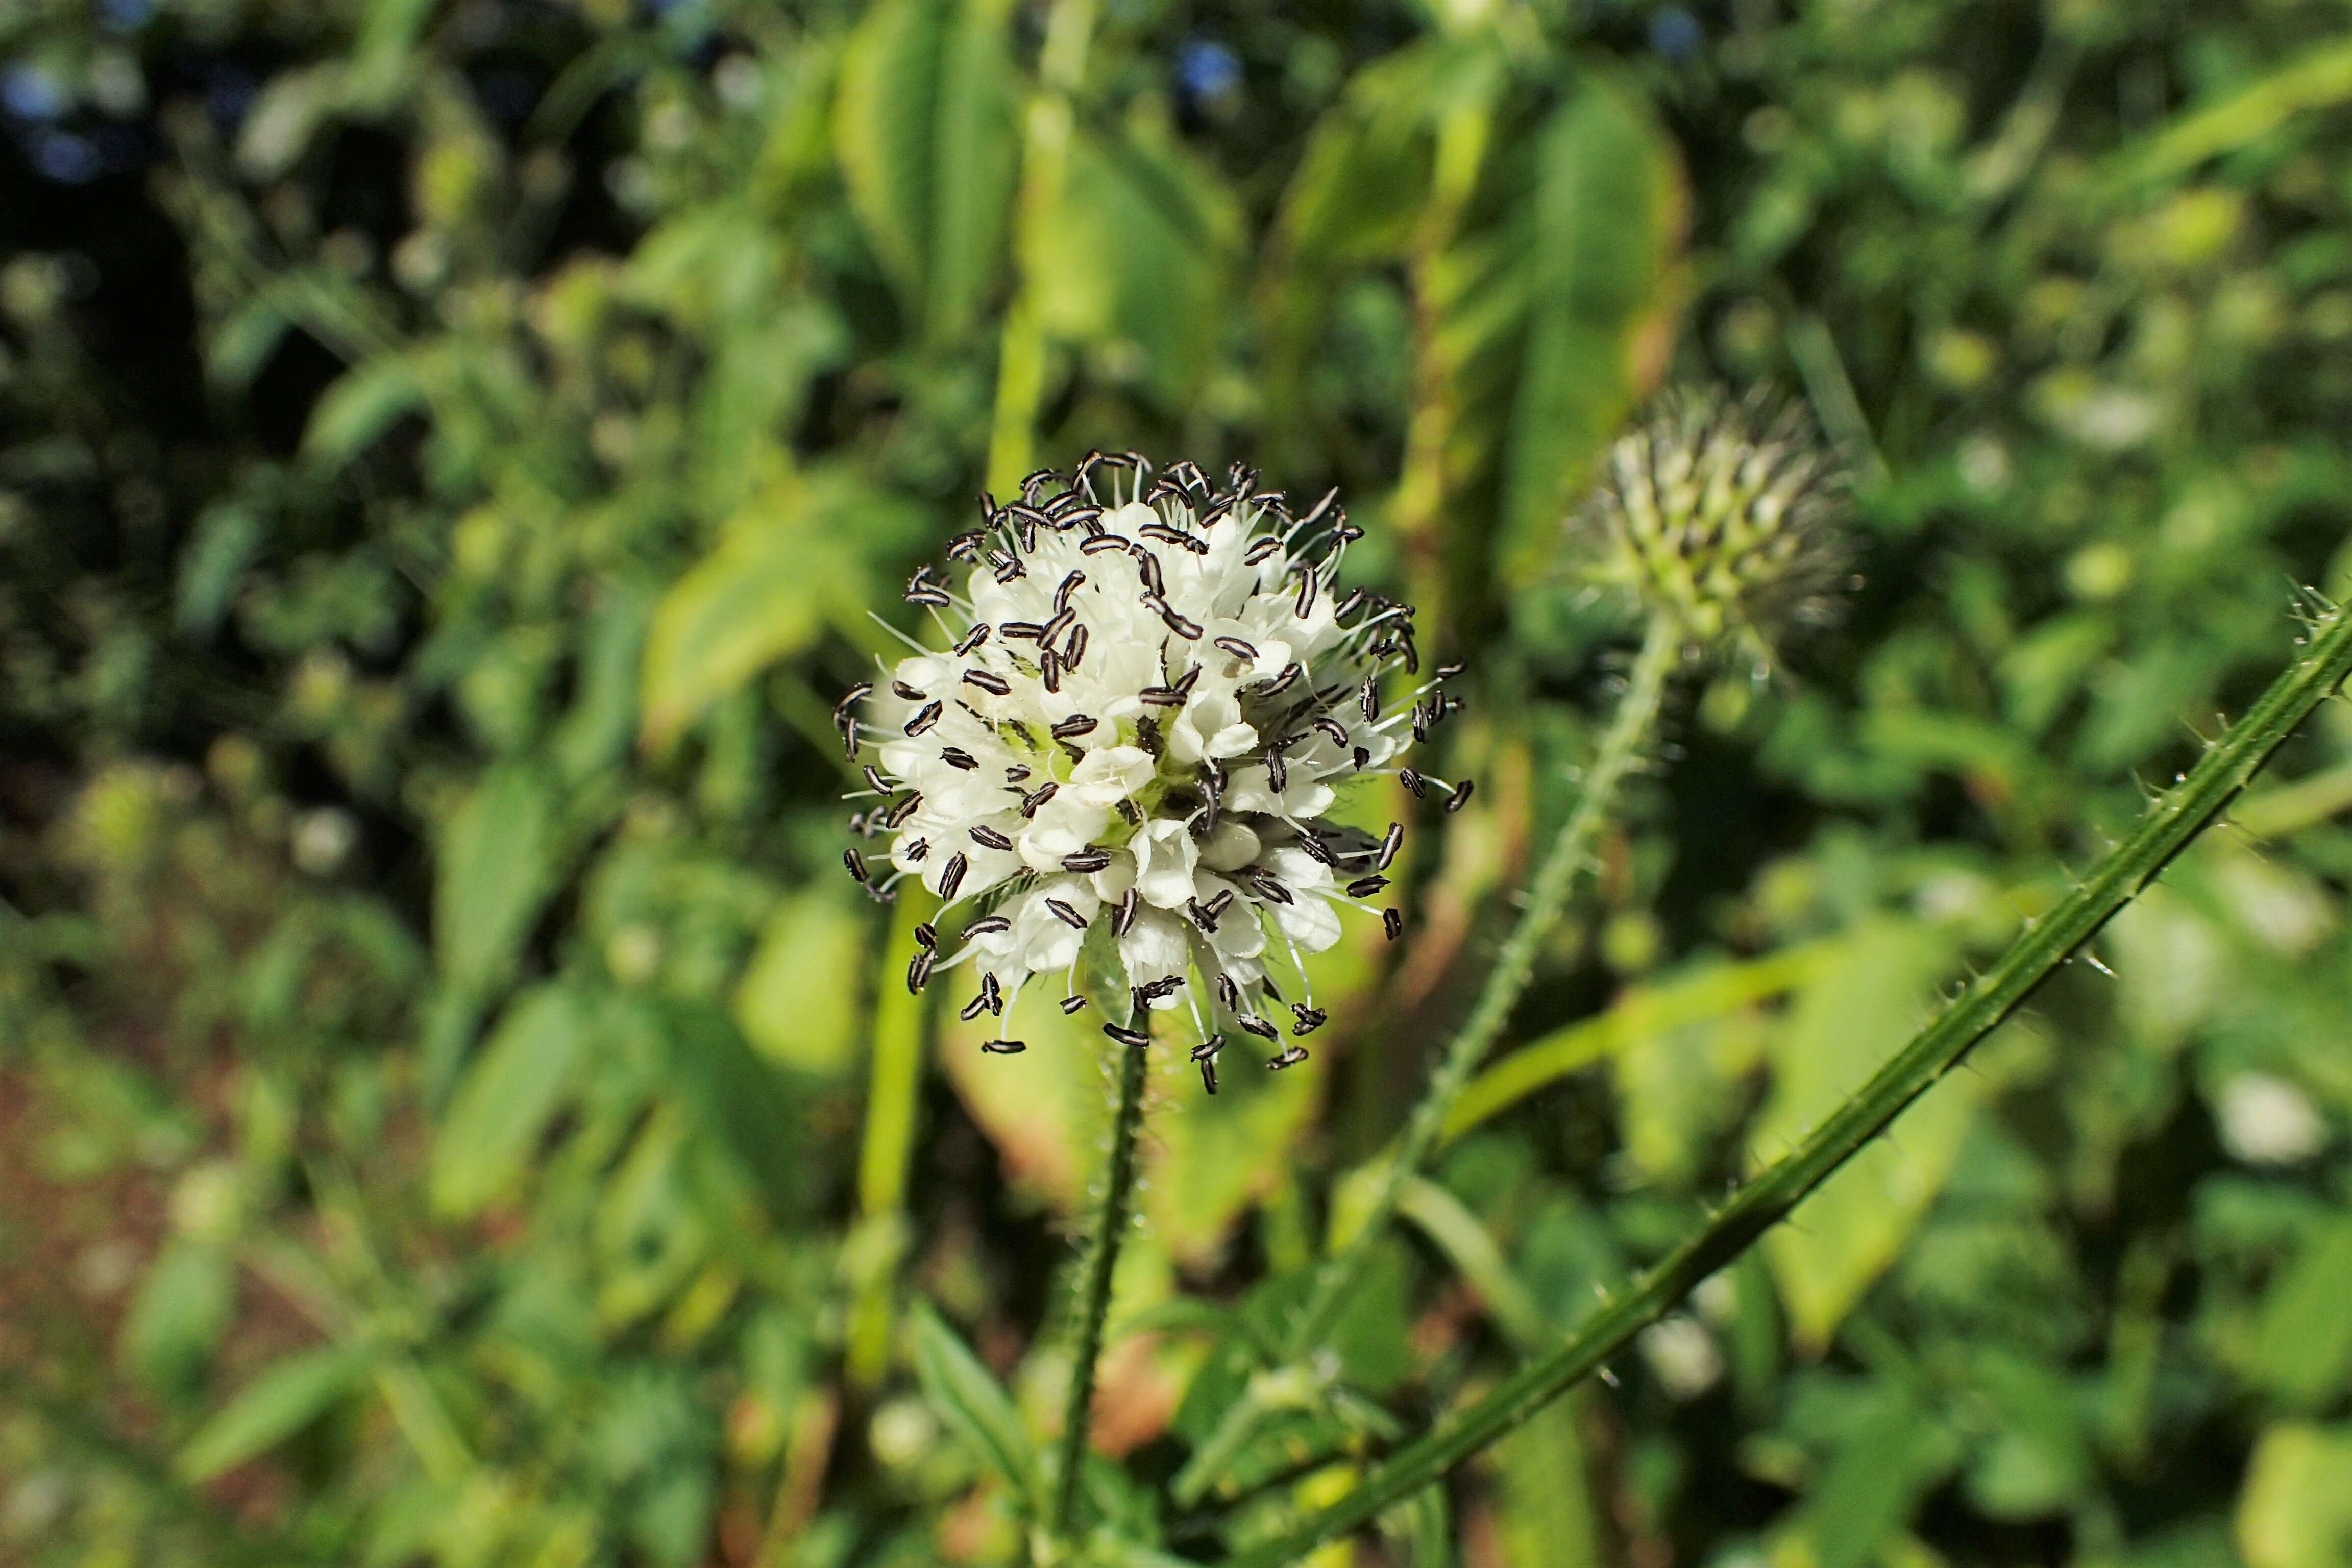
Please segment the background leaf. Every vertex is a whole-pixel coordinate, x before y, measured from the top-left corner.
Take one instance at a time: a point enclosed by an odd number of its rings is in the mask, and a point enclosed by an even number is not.
[[[532,762],[516,760],[488,769],[451,818],[438,852],[435,899],[434,945],[440,970],[454,992],[471,996],[510,976],[523,942],[561,874],[562,849],[558,804],[551,783]]]
[[[1006,1487],[1027,1506],[1034,1506],[1039,1489],[1037,1459],[1010,1397],[995,1379],[934,1310],[919,1307],[912,1320],[916,1368],[929,1403]]]
[[[292,1436],[352,1392],[368,1369],[371,1358],[366,1351],[329,1346],[295,1353],[272,1364],[239,1389],[180,1449],[176,1467],[189,1480],[205,1481],[226,1472]]]
[[[572,1088],[572,1076],[581,1059],[594,1048],[597,1025],[593,1000],[575,988],[551,983],[518,996],[466,1070],[436,1137],[430,1188],[436,1205],[448,1214],[464,1216],[511,1194],[535,1155],[539,1142]]]
[[[835,112],[835,142],[852,201],[927,340],[941,342],[967,330],[1001,268],[1017,157],[1008,30],[1011,7],[1001,0],[882,0],[860,20],[844,57]]]
[[[1521,577],[1544,571],[1560,524],[1615,430],[1662,375],[1681,284],[1676,258],[1685,221],[1682,176],[1670,146],[1644,101],[1605,74],[1581,82],[1539,131],[1523,364],[1509,416],[1499,546],[1510,571]]]
[[[1950,1171],[1974,1114],[1976,1094],[1956,1082],[1909,1109],[1883,1139],[1853,1160],[1767,1237],[1766,1248],[1798,1342],[1820,1348],[1874,1279],[1894,1260]],[[1772,1042],[1773,1089],[1751,1136],[1752,1157],[1760,1165],[1804,1134],[1927,1018],[1928,1002],[1953,962],[1949,944],[1932,929],[1879,922],[1850,934],[1843,961],[1798,993],[1786,1025]]]

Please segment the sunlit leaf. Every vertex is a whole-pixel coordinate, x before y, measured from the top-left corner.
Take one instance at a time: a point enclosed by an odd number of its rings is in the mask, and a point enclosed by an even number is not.
[[[2236,1510],[2235,1539],[2248,1568],[2336,1568],[2352,1555],[2352,1427],[2284,1423],[2267,1429],[2256,1444]]]
[[[2263,1301],[2255,1330],[2252,1372],[2256,1381],[2290,1406],[2307,1409],[2324,1408],[2352,1377],[2352,1215],[2338,1215],[2312,1239],[2272,1286]]]
[[[1765,1246],[1798,1342],[1822,1347],[1862,1294],[1894,1259],[1948,1177],[1976,1110],[1976,1078],[1965,1073],[1923,1099],[1768,1237]],[[1760,1164],[1799,1141],[1921,1023],[1954,959],[1948,938],[1928,927],[1877,922],[1853,932],[1843,959],[1800,990],[1787,1023],[1771,1042],[1774,1088],[1751,1136],[1751,1153]]]
[[[562,840],[558,801],[550,780],[530,761],[498,763],[485,773],[450,819],[437,848],[434,913],[434,946],[439,968],[456,993],[471,995],[512,974],[513,963],[561,873]]]
[[[966,330],[1001,270],[1017,163],[1016,105],[1009,48],[1010,5],[1004,0],[885,0],[865,13],[843,58],[836,103],[835,141],[852,203],[928,340],[950,339]]]
[[[862,987],[851,979],[864,973],[868,924],[848,900],[827,887],[801,892],[781,902],[764,928],[733,997],[733,1015],[748,1038],[768,1058],[815,1074],[836,1074],[852,1063],[861,1044]],[[819,976],[838,977],[837,984],[812,984]]]
[[[1171,401],[1196,388],[1230,333],[1229,294],[1241,231],[1235,203],[1213,174],[1163,125],[1141,119],[1113,131],[1075,132],[1070,145],[1062,211],[1028,264],[1047,329],[1060,337],[1097,346],[1114,371],[1121,356],[1140,353],[1142,377]]]
[[[865,611],[865,572],[855,548],[863,538],[908,531],[911,510],[904,501],[844,474],[822,472],[768,499],[757,499],[729,528],[715,549],[673,584],[656,611],[646,642],[642,677],[642,737],[658,752],[719,700],[779,660],[808,647],[832,618]]]
[[[1579,1428],[1580,1401],[1562,1400],[1549,1405],[1496,1447],[1495,1458],[1499,1477],[1496,1521],[1504,1562],[1511,1568],[1593,1568],[1601,1562],[1588,1476],[1589,1461]]]
[[[596,1029],[593,1000],[572,986],[549,984],[517,999],[467,1069],[436,1134],[429,1184],[435,1205],[448,1215],[467,1215],[509,1192],[519,1181],[552,1119],[571,1090],[573,1069],[592,1047]]]
[[[301,1430],[357,1386],[372,1363],[373,1353],[361,1348],[325,1346],[287,1356],[272,1364],[243,1386],[191,1436],[177,1455],[176,1468],[190,1481],[205,1481],[261,1454]]]

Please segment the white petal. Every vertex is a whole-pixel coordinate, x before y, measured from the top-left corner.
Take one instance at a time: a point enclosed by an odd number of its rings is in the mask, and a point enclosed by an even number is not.
[[[1236,870],[1256,859],[1262,844],[1257,835],[1245,825],[1228,816],[1222,820],[1202,847],[1199,857],[1201,865],[1217,872]]]
[[[1286,938],[1307,952],[1323,952],[1337,943],[1342,934],[1339,918],[1328,900],[1318,895],[1306,895],[1290,904],[1273,904],[1269,906],[1275,923]]]
[[[1061,857],[1084,850],[1090,841],[1089,834],[1061,822],[1028,824],[1016,839],[1016,847],[1024,861],[1033,869],[1047,874],[1061,870]]]
[[[1118,901],[1134,885],[1136,871],[1135,859],[1130,852],[1114,852],[1106,869],[1092,875],[1090,881],[1097,895],[1106,902]]]
[[[1090,922],[1100,907],[1087,884],[1079,878],[1066,876],[1035,889],[1014,921],[1013,935],[1018,939],[1020,956],[1028,970],[1038,973],[1066,969],[1076,960],[1084,937],[1084,929],[1072,926],[1051,907],[1055,902],[1071,910],[1082,921]]]
[[[1295,818],[1316,817],[1328,810],[1336,799],[1336,794],[1330,787],[1317,781],[1293,777],[1282,795],[1282,813]]]
[[[1183,972],[1189,958],[1189,948],[1182,923],[1178,918],[1156,910],[1140,910],[1126,935],[1119,940],[1120,954],[1130,985],[1142,985]]]
[[[1228,809],[1236,811],[1274,814],[1283,809],[1280,799],[1272,792],[1267,771],[1263,764],[1251,764],[1233,771],[1229,775],[1223,801]]]
[[[1254,958],[1264,951],[1267,941],[1252,894],[1222,879],[1203,872],[1196,878],[1195,895],[1203,906],[1211,904],[1222,894],[1232,890],[1236,897],[1213,931],[1205,934],[1205,939],[1222,960],[1234,958]]]
[[[1150,782],[1157,769],[1150,753],[1135,745],[1114,745],[1089,752],[1073,771],[1068,786],[1077,800],[1088,805],[1106,807],[1134,795]]]
[[[932,686],[953,680],[956,673],[955,668],[945,656],[936,655],[911,656],[898,662],[893,672],[894,679],[916,689],[929,692]]]
[[[1267,868],[1280,881],[1295,892],[1305,893],[1329,888],[1335,880],[1331,868],[1296,846],[1282,846],[1266,853],[1264,859]]]
[[[1137,863],[1136,885],[1145,901],[1162,909],[1181,909],[1193,895],[1198,850],[1185,824],[1165,819],[1150,823],[1130,843]]]

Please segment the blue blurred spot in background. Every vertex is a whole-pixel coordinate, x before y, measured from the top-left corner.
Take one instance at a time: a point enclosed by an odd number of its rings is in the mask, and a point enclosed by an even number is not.
[[[1702,28],[1691,13],[1679,6],[1666,6],[1653,15],[1649,28],[1649,41],[1654,51],[1670,59],[1681,61],[1696,54],[1705,41]]]

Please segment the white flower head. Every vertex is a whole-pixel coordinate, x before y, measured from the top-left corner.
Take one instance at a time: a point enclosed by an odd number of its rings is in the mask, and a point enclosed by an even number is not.
[[[845,697],[836,713],[878,805],[852,820],[862,836],[887,837],[887,871],[855,848],[845,857],[853,875],[880,894],[912,877],[965,919],[955,939],[920,927],[907,981],[918,992],[936,973],[969,966],[978,987],[963,1016],[996,1016],[998,1053],[1023,1049],[1008,1034],[1015,1005],[1034,979],[1058,986],[1066,1014],[1086,1005],[1074,987],[1082,946],[1097,927],[1114,942],[1135,1016],[1104,1030],[1129,1046],[1146,1043],[1143,1012],[1189,1005],[1201,1038],[1192,1053],[1211,1093],[1227,1029],[1274,1042],[1274,1068],[1306,1059],[1299,1037],[1323,1024],[1299,960],[1339,940],[1339,905],[1371,908],[1402,839],[1400,824],[1380,837],[1326,819],[1339,789],[1358,777],[1394,773],[1417,795],[1458,808],[1472,787],[1428,778],[1400,763],[1400,753],[1459,703],[1441,689],[1449,668],[1422,681],[1410,605],[1335,582],[1349,542],[1361,536],[1328,496],[1300,516],[1237,466],[1219,490],[1190,462],[1158,475],[1142,457],[1092,455],[1071,474],[1033,474],[1013,504],[986,507],[986,526],[950,542],[962,582],[919,570],[906,595],[930,614],[941,647],[923,647]],[[1283,961],[1302,997],[1289,1002],[1271,966]],[[1392,907],[1380,911],[1391,940],[1402,926]],[[1293,1044],[1275,1021],[1286,1005]]]

